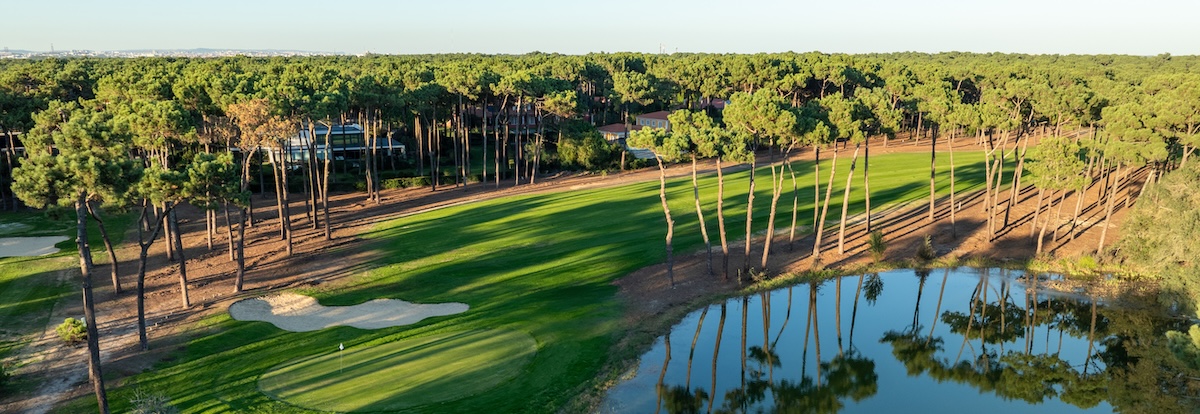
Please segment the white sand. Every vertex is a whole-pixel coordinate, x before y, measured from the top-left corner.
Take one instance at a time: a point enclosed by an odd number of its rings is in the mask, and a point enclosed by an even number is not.
[[[60,250],[53,246],[57,243],[67,240],[69,238],[62,236],[46,236],[44,237],[12,237],[0,238],[0,257],[15,257],[38,256],[55,253]]]
[[[417,304],[395,299],[376,299],[357,305],[328,307],[321,305],[312,297],[291,293],[282,293],[274,295],[241,300],[230,305],[229,312],[235,320],[269,322],[281,329],[294,332],[307,332],[342,325],[365,329],[376,329],[413,324],[430,317],[451,315],[464,312],[469,309],[468,305],[461,303]]]

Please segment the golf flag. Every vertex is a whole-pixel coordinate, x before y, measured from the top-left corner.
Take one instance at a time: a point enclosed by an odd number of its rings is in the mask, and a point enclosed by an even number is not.
[[[344,347],[342,343],[339,343],[339,351],[344,350]]]

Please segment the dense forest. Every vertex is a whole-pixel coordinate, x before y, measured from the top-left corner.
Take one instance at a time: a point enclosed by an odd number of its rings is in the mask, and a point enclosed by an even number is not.
[[[1059,56],[944,54],[831,55],[822,53],[737,55],[616,53],[575,56],[534,53],[520,56],[466,55],[189,59],[175,58],[0,60],[0,149],[0,210],[57,207],[74,212],[78,224],[86,317],[93,322],[91,290],[92,268],[85,223],[119,211],[137,211],[141,263],[136,290],[141,301],[147,253],[159,239],[178,263],[182,308],[189,307],[187,270],[174,209],[186,203],[208,211],[207,234],[228,233],[230,258],[238,263],[233,289],[240,292],[245,268],[242,239],[255,214],[250,191],[275,194],[279,234],[290,249],[294,229],[289,199],[299,193],[306,201],[306,225],[330,238],[329,192],[363,191],[368,201],[379,202],[382,188],[533,184],[548,171],[616,169],[637,163],[618,142],[605,141],[596,127],[624,123],[630,146],[652,150],[655,165],[714,158],[718,166],[745,163],[751,165],[749,205],[753,208],[754,169],[761,161],[769,165],[770,217],[760,270],[766,266],[778,207],[794,151],[812,147],[815,158],[833,157],[835,170],[842,149],[854,148],[847,168],[854,172],[861,151],[865,178],[871,143],[886,145],[892,140],[927,142],[931,159],[929,204],[933,206],[938,146],[968,139],[985,149],[987,232],[993,237],[1011,224],[1007,216],[1019,187],[1035,186],[1040,212],[1065,205],[1078,216],[1084,187],[1105,185],[1106,225],[1115,203],[1130,203],[1133,171],[1148,168],[1147,184],[1186,164],[1200,141],[1200,76],[1197,57]],[[832,170],[823,189],[817,180],[814,256],[821,257],[822,237],[833,237],[833,228],[825,228],[835,187]],[[635,116],[669,110],[671,130],[631,127]],[[718,203],[719,242],[725,257],[722,275],[730,277],[728,236]],[[665,174],[662,189],[669,277],[673,219],[665,197]],[[335,146],[333,130],[357,127],[357,142]],[[89,323],[93,378],[100,378],[94,322]],[[1031,232],[1040,252],[1049,218]],[[741,275],[753,269],[747,244]],[[844,212],[839,227],[839,251],[847,228]],[[113,290],[123,291],[113,265]],[[145,321],[139,320],[142,345],[146,346]],[[704,222],[698,194],[695,207]],[[1105,234],[1096,249],[1105,250]]]

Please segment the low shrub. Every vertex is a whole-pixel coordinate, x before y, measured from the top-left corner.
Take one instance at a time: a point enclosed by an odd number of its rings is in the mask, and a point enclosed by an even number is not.
[[[923,241],[916,253],[916,258],[923,262],[928,262],[932,260],[936,257],[936,252],[932,245],[932,240],[930,235],[925,235]]]
[[[1094,256],[1090,255],[1083,255],[1078,258],[1075,263],[1075,269],[1082,273],[1094,273],[1100,270],[1100,265]]]
[[[394,189],[430,186],[430,181],[429,177],[423,176],[418,177],[402,177],[382,180],[381,183],[382,188],[387,189]]]
[[[66,318],[63,323],[56,327],[56,332],[63,341],[69,343],[75,343],[83,341],[87,339],[87,332],[85,324],[78,319],[72,318]]]
[[[176,414],[180,411],[174,407],[169,403],[169,399],[162,395],[143,391],[144,390],[135,390],[134,395],[130,401],[133,408],[131,412],[135,414]]]
[[[886,253],[887,247],[887,243],[881,230],[875,230],[870,233],[868,244],[870,253],[875,264],[877,264],[882,261]]]

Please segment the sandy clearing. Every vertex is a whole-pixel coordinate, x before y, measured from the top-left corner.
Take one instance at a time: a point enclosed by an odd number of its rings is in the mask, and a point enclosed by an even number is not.
[[[308,332],[336,326],[350,326],[362,329],[376,329],[413,324],[430,317],[453,315],[467,311],[470,306],[460,303],[419,304],[393,299],[376,299],[358,305],[328,307],[321,305],[312,297],[291,293],[279,294],[241,300],[230,305],[229,313],[236,320],[269,322],[282,329],[294,332]]]
[[[0,238],[0,257],[15,257],[38,256],[55,253],[59,251],[54,245],[60,242],[67,240],[69,238],[62,236],[44,236],[42,237],[12,237]]]

